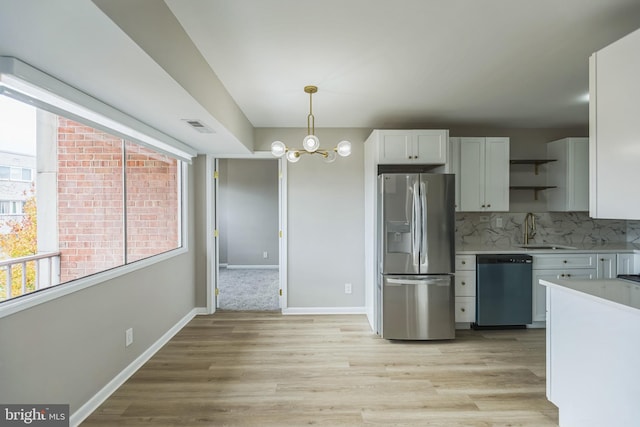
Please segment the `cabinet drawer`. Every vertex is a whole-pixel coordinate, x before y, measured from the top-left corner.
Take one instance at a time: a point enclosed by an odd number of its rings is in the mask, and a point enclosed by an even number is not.
[[[456,272],[455,279],[455,296],[468,296],[475,297],[476,293],[476,280],[475,271],[463,271],[465,270]]]
[[[561,269],[584,268],[596,268],[596,262],[597,256],[594,254],[574,254],[544,255],[533,255],[533,269]]]
[[[565,269],[563,270],[551,270],[539,271],[534,274],[534,280],[536,280],[536,284],[540,284],[537,282],[541,279],[552,280],[557,279],[570,280],[574,279],[587,280],[596,279],[597,275],[597,269]]]
[[[455,297],[455,322],[475,322],[475,297]]]
[[[476,267],[476,255],[456,255],[455,266],[456,271],[461,270],[471,270],[475,271]]]

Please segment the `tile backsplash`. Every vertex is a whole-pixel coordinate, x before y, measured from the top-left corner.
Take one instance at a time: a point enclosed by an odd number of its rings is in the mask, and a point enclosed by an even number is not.
[[[536,222],[536,235],[529,243],[582,244],[600,244],[626,242],[633,243],[640,243],[640,221],[612,220],[598,220],[590,218],[586,212],[544,212],[534,213]],[[504,212],[494,213],[465,212],[456,214],[456,245],[469,244],[480,244],[484,246],[509,246],[523,243],[523,224],[526,213],[508,213]],[[502,226],[498,226],[501,220]]]

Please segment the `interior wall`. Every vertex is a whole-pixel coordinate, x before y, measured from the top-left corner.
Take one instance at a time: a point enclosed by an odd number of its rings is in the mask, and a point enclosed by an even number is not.
[[[218,159],[218,164],[217,168],[219,175],[217,182],[218,183],[217,206],[216,204],[217,225],[219,232],[218,242],[219,256],[219,264],[228,264],[228,233],[225,231],[228,230],[227,211],[228,202],[227,198],[228,192],[224,190],[228,187],[228,163],[226,159]]]
[[[277,159],[220,159],[219,203],[220,225],[220,235],[225,237],[220,240],[221,252],[221,264],[225,258],[226,263],[231,266],[278,265],[279,254],[278,164]]]
[[[332,164],[325,163],[320,156],[305,156],[297,163],[287,165],[288,217],[288,270],[287,307],[364,307],[364,179],[363,144],[370,131],[369,129],[323,129],[315,130],[323,148],[330,148],[343,139],[349,140],[352,144],[352,153],[349,157],[339,158]],[[275,140],[281,140],[290,147],[301,147],[302,140],[306,133],[306,129],[292,128],[256,128],[256,150],[270,150],[270,144]],[[345,283],[352,283],[352,294],[345,294]]]
[[[186,253],[119,277],[2,318],[0,324],[0,403],[69,403],[72,413],[85,403],[195,307],[195,252],[191,245]],[[188,241],[194,245],[194,203],[193,170],[189,168],[189,219]],[[128,327],[134,329],[134,343],[125,348],[125,331]]]
[[[199,155],[193,161],[193,177],[192,184],[194,197],[193,198],[193,215],[192,228],[199,231],[194,236],[192,243],[193,253],[195,264],[195,307],[207,307],[207,271],[208,263],[212,263],[211,267],[213,270],[213,258],[214,254],[207,254],[207,240],[214,237],[207,234],[207,216],[209,212],[207,210],[207,180],[211,179],[207,174],[207,157],[204,155]]]

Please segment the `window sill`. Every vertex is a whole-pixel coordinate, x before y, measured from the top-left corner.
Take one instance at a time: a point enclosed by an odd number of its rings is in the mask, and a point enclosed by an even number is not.
[[[0,303],[0,319],[36,306],[88,288],[152,265],[159,263],[188,252],[188,248],[182,247],[119,267],[70,282],[67,284],[62,284],[57,286]]]

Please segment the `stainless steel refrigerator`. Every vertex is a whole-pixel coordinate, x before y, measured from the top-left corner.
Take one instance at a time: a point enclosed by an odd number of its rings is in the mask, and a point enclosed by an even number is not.
[[[379,272],[377,297],[378,317],[378,333],[385,339],[417,340],[453,339],[455,335],[454,305],[455,233],[455,191],[454,174],[408,173],[383,173],[378,176],[378,268]]]

